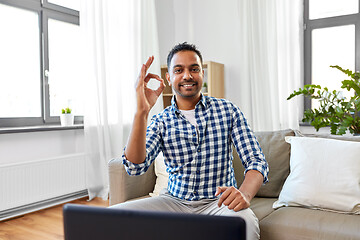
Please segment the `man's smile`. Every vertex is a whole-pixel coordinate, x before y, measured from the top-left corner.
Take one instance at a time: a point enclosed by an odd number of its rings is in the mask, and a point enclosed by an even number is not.
[[[192,88],[194,86],[198,84],[195,83],[187,83],[183,84],[180,84],[180,87],[188,88]]]

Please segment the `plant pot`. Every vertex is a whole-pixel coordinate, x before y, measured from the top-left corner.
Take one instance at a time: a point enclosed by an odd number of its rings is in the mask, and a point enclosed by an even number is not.
[[[61,114],[60,117],[61,126],[73,126],[74,124],[74,115],[72,114]]]

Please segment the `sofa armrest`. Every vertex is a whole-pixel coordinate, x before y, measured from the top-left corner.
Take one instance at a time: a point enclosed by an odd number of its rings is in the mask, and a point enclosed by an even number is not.
[[[110,160],[108,164],[109,176],[109,206],[116,204],[124,202],[128,200],[147,195],[153,191],[155,184],[156,180],[156,176],[154,170],[154,164],[151,165],[146,173],[142,175],[138,176],[129,176],[125,170],[121,159],[114,158]]]

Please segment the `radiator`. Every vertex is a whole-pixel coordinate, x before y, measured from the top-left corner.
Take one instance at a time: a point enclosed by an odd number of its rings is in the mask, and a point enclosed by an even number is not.
[[[0,166],[0,220],[43,208],[63,202],[81,197],[86,195],[85,160],[84,154],[74,154],[32,162],[11,164],[11,165]]]

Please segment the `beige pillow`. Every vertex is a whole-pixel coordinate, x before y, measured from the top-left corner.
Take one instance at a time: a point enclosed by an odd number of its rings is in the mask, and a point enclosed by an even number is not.
[[[274,203],[273,207],[278,208],[284,206],[302,206],[315,209],[319,209],[342,212],[360,214],[360,142],[355,142],[321,138],[301,137],[289,137],[287,141],[291,142],[291,159],[290,161],[291,171],[282,189],[278,200]]]
[[[289,163],[290,159],[290,144],[285,142],[285,136],[295,136],[294,130],[288,129],[286,130],[273,131],[261,132],[254,132],[255,135],[262,149],[266,159],[269,165],[269,174],[268,176],[269,182],[262,186],[256,195],[258,197],[270,197],[277,198],[286,179],[290,171],[290,167]],[[234,149],[234,161],[233,163],[235,171],[235,175],[239,188],[244,178],[244,167],[243,167],[236,151]]]
[[[161,151],[158,156],[155,160],[154,164],[154,168],[156,177],[156,181],[153,192],[151,193],[148,194],[153,197],[159,195],[162,189],[167,188],[169,174],[166,171],[166,167],[164,161],[163,153]]]

